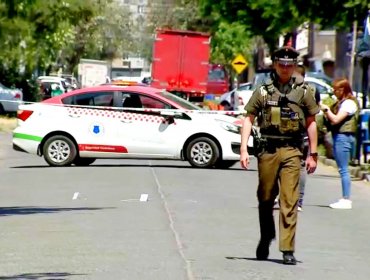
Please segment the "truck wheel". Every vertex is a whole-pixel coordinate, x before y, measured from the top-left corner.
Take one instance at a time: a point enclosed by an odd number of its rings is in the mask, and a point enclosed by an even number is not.
[[[75,159],[77,155],[77,150],[75,145],[71,139],[65,136],[61,135],[56,135],[47,139],[43,147],[43,154],[46,161],[50,166],[70,166]]]
[[[238,162],[234,160],[221,160],[215,164],[216,168],[223,169],[227,169],[231,167],[236,163]]]
[[[0,115],[6,114],[5,113],[5,111],[1,103],[0,106]]]
[[[187,146],[186,151],[187,159],[192,166],[202,168],[209,168],[215,165],[219,157],[220,152],[218,147],[216,143],[212,139],[205,137],[200,137],[191,141]]]
[[[97,159],[93,158],[86,158],[76,157],[74,161],[73,162],[74,165],[79,166],[87,166],[93,163]]]

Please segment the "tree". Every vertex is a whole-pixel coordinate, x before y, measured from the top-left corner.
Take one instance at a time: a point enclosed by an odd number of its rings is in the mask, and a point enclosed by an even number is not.
[[[346,29],[348,30],[354,20],[362,20],[367,13],[368,5],[368,0],[335,0],[329,1],[313,0],[308,2],[304,0],[248,0],[244,1],[236,0],[200,0],[202,13],[206,16],[210,15],[218,21],[224,20],[230,23],[234,22],[238,22],[246,26],[246,29],[254,36],[262,36],[271,49],[275,48],[279,36],[287,32],[291,32],[298,26],[308,21],[320,24],[323,28],[328,27],[334,27],[341,30]]]
[[[36,68],[43,69],[51,69],[51,66],[59,62],[61,54],[65,47],[74,39],[75,29],[81,22],[85,23],[98,15],[103,0],[88,0],[84,1],[74,0],[51,0],[47,1],[41,0],[7,0],[0,3],[0,45],[2,50],[0,54],[0,67],[1,79],[8,85],[20,85],[24,90],[25,100],[30,100],[34,98],[27,88],[28,84],[27,80],[31,78],[33,73]],[[106,0],[107,3],[112,1]]]
[[[133,23],[130,12],[124,7],[110,0],[91,0],[95,6],[90,13],[86,13],[84,17],[80,17],[73,28],[71,40],[64,46],[62,53],[62,60],[66,66],[66,71],[72,73],[82,57],[86,57],[91,59],[110,60],[117,56],[122,57],[124,53],[132,50],[134,38],[132,36]]]

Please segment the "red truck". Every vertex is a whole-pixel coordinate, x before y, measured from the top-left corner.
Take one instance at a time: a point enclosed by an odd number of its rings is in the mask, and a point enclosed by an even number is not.
[[[152,81],[151,85],[158,88],[162,88],[174,93],[188,100],[196,102],[202,102],[206,93],[221,94],[229,89],[224,90],[225,86],[220,84],[220,79],[215,79],[209,83],[210,74],[216,71],[220,71],[221,67],[214,67],[209,63],[210,53],[210,35],[206,33],[188,31],[170,30],[157,30],[156,36],[153,49],[152,76]]]

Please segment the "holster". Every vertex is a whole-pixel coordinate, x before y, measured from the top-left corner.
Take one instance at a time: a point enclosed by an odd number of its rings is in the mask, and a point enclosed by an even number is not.
[[[267,143],[266,139],[261,137],[257,135],[252,139],[254,140],[253,144],[254,150],[254,156],[258,157],[260,155],[264,152],[265,152],[267,147]]]

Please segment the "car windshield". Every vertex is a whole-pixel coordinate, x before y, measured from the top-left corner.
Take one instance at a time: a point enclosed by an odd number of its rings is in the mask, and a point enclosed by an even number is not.
[[[221,69],[213,69],[209,70],[209,75],[208,77],[210,81],[224,80],[225,78],[225,74],[223,70]]]
[[[161,96],[171,100],[178,104],[182,107],[189,110],[203,110],[201,107],[197,106],[190,102],[184,99],[166,91],[161,91],[156,93]]]

